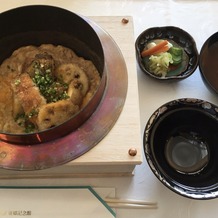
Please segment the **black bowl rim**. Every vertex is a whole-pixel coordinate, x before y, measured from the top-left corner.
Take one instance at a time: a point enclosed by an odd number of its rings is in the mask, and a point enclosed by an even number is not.
[[[152,155],[151,150],[148,139],[148,137],[157,119],[163,115],[168,112],[167,107],[172,107],[179,104],[183,107],[187,107],[200,110],[210,115],[215,118],[218,114],[218,106],[215,105],[207,101],[201,99],[193,98],[179,98],[181,99],[176,99],[168,102],[164,104],[154,111],[148,120],[144,130],[143,141],[144,153],[148,164],[151,170],[160,182],[168,188],[174,192],[180,195],[191,199],[206,200],[216,198],[218,197],[218,182],[210,186],[201,188],[197,187],[193,187],[184,185],[170,178],[165,175],[158,169],[158,165],[155,161],[155,159]]]
[[[194,39],[189,33],[182,29],[176,26],[160,26],[158,27],[151,27],[147,29],[140,33],[135,42],[136,56],[137,61],[140,68],[145,74],[151,77],[160,81],[165,81],[180,80],[184,79],[190,76],[194,73],[198,66],[199,58],[199,54],[197,48],[196,43]],[[196,61],[191,69],[188,74],[174,76],[164,77],[160,77],[156,76],[145,69],[145,68],[141,61],[140,49],[138,47],[139,42],[141,38],[145,35],[147,31],[153,30],[157,30],[155,29],[161,29],[159,30],[166,29],[170,29],[168,30],[175,29],[182,32],[186,35],[191,39],[193,48],[195,52],[196,57]]]

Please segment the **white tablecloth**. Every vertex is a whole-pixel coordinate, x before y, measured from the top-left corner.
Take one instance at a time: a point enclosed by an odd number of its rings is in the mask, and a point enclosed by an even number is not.
[[[204,42],[207,38],[218,30],[218,1],[209,0],[205,1],[201,0],[197,1],[191,0],[161,0],[157,1],[153,0],[81,0],[46,0],[42,1],[20,0],[8,0],[1,3],[0,12],[22,5],[37,4],[43,4],[59,6],[86,16],[123,16],[128,15],[133,16],[134,24],[135,38],[144,30],[150,27],[171,25],[180,27],[191,34],[196,41],[199,52]],[[159,208],[154,210],[137,209],[117,209],[117,218],[139,218],[143,217],[152,218],[202,218],[206,217],[211,218],[216,218],[218,213],[218,199],[203,201],[187,199],[171,191],[161,184],[157,178],[152,173],[145,160],[143,164],[136,167],[135,177],[113,178],[90,178],[86,179],[82,178],[68,179],[50,179],[32,180],[28,179],[18,180],[1,180],[0,185],[15,185],[19,186],[26,185],[88,185],[102,187],[116,187],[117,197],[126,198],[142,199],[158,201]],[[202,80],[198,69],[188,78],[180,82],[170,83],[161,83],[147,77],[138,69],[139,94],[142,135],[146,123],[151,114],[161,105],[176,98],[189,97],[200,98],[218,105],[218,97],[207,89]],[[0,202],[4,200],[0,198]]]

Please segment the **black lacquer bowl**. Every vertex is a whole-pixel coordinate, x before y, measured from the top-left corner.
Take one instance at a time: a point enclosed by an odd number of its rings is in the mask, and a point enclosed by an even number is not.
[[[200,52],[199,63],[199,68],[204,82],[209,89],[216,93],[218,93],[218,60],[218,32],[216,32],[206,40],[206,41],[203,45]]]
[[[189,198],[196,199],[210,199],[218,197],[218,133],[218,107],[204,100],[187,98],[170,101],[158,108],[152,115],[148,121],[144,133],[144,150],[147,161],[151,169],[157,178],[167,187],[176,193]]]
[[[71,49],[79,56],[92,61],[100,73],[101,79],[100,85],[93,97],[82,110],[77,113],[67,121],[60,125],[41,132],[24,134],[16,134],[0,133],[0,140],[17,144],[35,144],[50,141],[64,136],[80,127],[93,113],[96,109],[104,93],[106,82],[106,77],[104,53],[101,42],[96,32],[85,18],[65,9],[51,6],[34,5],[15,8],[0,14],[0,63],[10,56],[13,51],[23,46],[33,45],[38,46],[42,44],[46,44],[61,45]]]
[[[144,73],[149,76],[156,79],[165,81],[166,80],[179,80],[184,79],[190,76],[196,69],[198,65],[198,52],[197,50],[195,41],[191,35],[185,31],[177,27],[171,26],[166,26],[162,27],[154,27],[147,29],[140,34],[137,38],[135,43],[136,55],[136,56],[139,66]],[[141,53],[146,46],[150,41],[154,40],[157,39],[164,39],[171,40],[183,48],[184,51],[187,58],[186,59],[182,64],[183,66],[179,69],[174,72],[168,73],[166,76],[162,77],[158,76],[155,74],[149,71],[148,66],[146,66],[144,58],[141,55]]]

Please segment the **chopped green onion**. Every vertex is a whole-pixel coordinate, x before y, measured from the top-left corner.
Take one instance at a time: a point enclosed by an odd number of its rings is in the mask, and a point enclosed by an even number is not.
[[[57,101],[69,98],[69,97],[67,94],[68,84],[58,80],[52,75],[52,71],[50,68],[46,69],[44,69],[44,65],[39,65],[35,64],[34,66],[35,70],[35,74],[33,78],[32,79],[39,89],[42,95],[44,96],[48,103]]]

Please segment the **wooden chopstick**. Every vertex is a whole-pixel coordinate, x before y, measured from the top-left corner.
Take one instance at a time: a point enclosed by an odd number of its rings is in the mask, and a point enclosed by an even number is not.
[[[109,198],[105,198],[105,201],[108,205],[109,206],[113,208],[128,208],[145,209],[156,209],[157,207],[157,202],[142,201],[140,200],[124,199]]]

